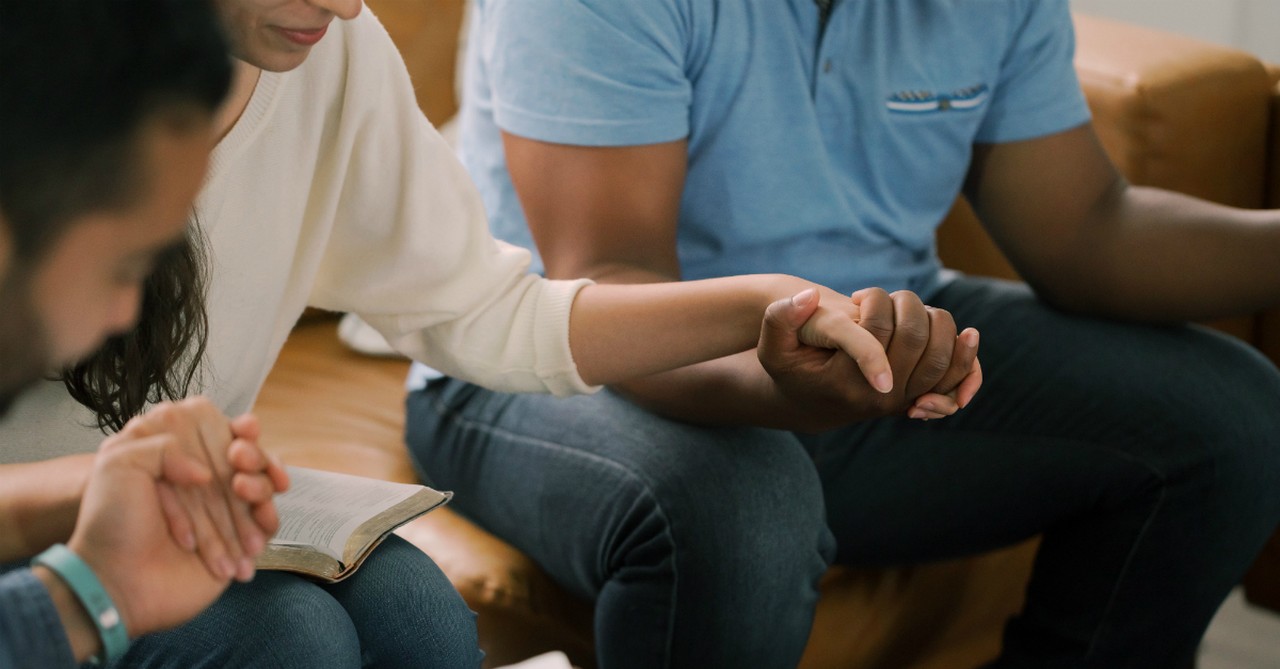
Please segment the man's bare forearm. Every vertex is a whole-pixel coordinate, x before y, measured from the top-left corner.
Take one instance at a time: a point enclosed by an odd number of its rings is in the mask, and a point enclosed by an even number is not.
[[[800,401],[786,396],[761,365],[754,349],[739,354],[612,386],[618,392],[645,409],[670,419],[704,426],[746,426],[804,432],[823,431],[882,414],[869,402],[864,408],[840,402],[813,401],[802,405]]]
[[[64,457],[40,462],[0,466],[0,562],[11,562],[29,557],[55,543],[68,541],[74,528],[81,499],[95,456],[91,453]]]
[[[1072,253],[1029,274],[1028,279],[1047,300],[1065,309],[1131,320],[1162,322],[1198,320],[1239,315],[1280,304],[1280,273],[1276,272],[1280,255],[1280,211],[1230,208],[1162,189],[1122,186],[1091,214]]]
[[[715,426],[738,425],[778,428],[791,427],[781,417],[781,406],[774,406],[780,399],[774,391],[766,373],[758,362],[754,350],[613,386],[615,390],[642,407],[665,417],[695,424]]]

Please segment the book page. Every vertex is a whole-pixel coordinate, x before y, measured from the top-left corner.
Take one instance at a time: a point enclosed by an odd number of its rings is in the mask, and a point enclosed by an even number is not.
[[[291,483],[289,490],[275,498],[280,520],[280,527],[271,544],[311,546],[340,561],[347,538],[358,526],[388,508],[414,495],[422,487],[290,466],[287,470]]]

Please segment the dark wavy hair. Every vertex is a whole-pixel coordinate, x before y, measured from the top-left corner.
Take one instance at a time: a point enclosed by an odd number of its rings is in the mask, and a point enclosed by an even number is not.
[[[156,268],[144,284],[138,323],[129,332],[109,338],[96,353],[63,371],[62,379],[71,396],[95,413],[98,427],[105,432],[120,430],[129,419],[138,414],[150,403],[184,397],[198,374],[207,342],[207,318],[205,308],[205,266],[198,226],[192,224],[180,244],[167,250],[157,261]]]
[[[157,121],[182,129],[198,118],[207,122],[227,94],[231,79],[231,62],[217,14],[208,0],[5,0],[0,3],[0,208],[13,239],[16,269],[34,267],[72,223],[87,213],[122,209],[134,203],[146,184],[138,141],[145,128]],[[119,428],[150,399],[182,395],[196,373],[206,333],[201,245],[194,229],[182,244],[168,253],[144,288],[141,322],[135,332],[111,340],[104,352],[66,372],[63,377],[74,397],[97,413],[100,428]]]

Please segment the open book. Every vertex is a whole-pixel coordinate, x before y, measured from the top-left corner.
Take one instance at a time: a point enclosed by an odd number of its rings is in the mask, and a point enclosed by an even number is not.
[[[287,470],[291,481],[289,490],[275,498],[280,520],[280,528],[257,560],[257,569],[294,571],[326,582],[336,582],[352,574],[377,545],[397,527],[447,502],[452,496],[452,492],[441,492],[428,487],[290,466]]]

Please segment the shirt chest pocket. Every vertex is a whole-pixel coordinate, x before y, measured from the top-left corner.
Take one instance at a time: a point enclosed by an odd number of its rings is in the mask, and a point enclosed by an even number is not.
[[[990,90],[986,83],[976,83],[957,88],[940,90],[920,89],[905,89],[892,92],[885,99],[884,106],[889,113],[894,115],[919,116],[952,113],[966,114],[980,112],[985,105],[990,95]]]
[[[883,184],[900,207],[930,219],[949,206],[961,187],[972,155],[972,145],[985,116],[991,95],[989,85],[979,80],[962,80],[942,86],[906,86],[864,95],[861,101],[864,109],[857,140],[874,158],[868,167],[879,172]]]

